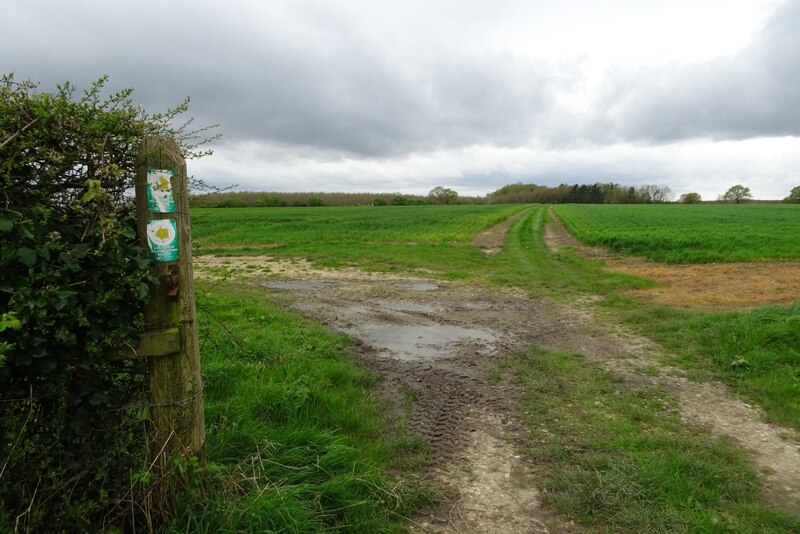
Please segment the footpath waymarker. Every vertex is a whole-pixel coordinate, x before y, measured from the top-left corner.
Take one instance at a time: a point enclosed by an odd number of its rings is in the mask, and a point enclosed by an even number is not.
[[[147,176],[147,194],[148,210],[152,212],[165,213],[174,213],[176,208],[174,198],[172,187],[172,180],[176,171],[169,169],[148,169]]]
[[[154,466],[163,471],[168,470],[174,458],[197,458],[201,466],[205,466],[205,437],[202,378],[200,372],[200,357],[193,277],[186,164],[174,139],[146,137],[140,145],[135,189],[139,241],[149,249],[154,262],[153,270],[159,281],[150,287],[150,299],[145,308],[146,331],[141,334],[139,345],[115,357],[148,357],[149,416],[151,421],[150,446]]]
[[[157,262],[173,262],[179,260],[179,245],[177,227],[176,221],[171,219],[158,219],[148,221],[146,233],[148,244],[153,260]]]

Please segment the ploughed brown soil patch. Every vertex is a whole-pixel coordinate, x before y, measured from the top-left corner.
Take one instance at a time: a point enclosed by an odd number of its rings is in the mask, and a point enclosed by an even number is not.
[[[654,288],[628,291],[628,295],[642,301],[703,311],[720,311],[748,309],[770,305],[788,305],[800,299],[800,262],[759,262],[674,265],[657,263],[634,257],[611,257],[605,249],[584,245],[568,232],[551,210],[552,224],[546,225],[544,237],[548,248],[553,252],[566,247],[573,248],[586,258],[604,260],[608,269],[656,280],[662,286]]]

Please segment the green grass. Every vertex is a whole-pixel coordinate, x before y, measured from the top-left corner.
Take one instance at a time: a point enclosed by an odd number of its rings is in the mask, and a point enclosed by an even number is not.
[[[588,294],[609,294],[620,290],[650,287],[655,284],[651,281],[622,273],[612,273],[604,271],[602,262],[585,260],[570,252],[565,252],[551,255],[547,250],[541,236],[545,224],[549,218],[545,205],[535,205],[509,229],[508,237],[502,252],[488,261],[486,267],[479,272],[472,272],[475,276],[482,277],[494,284],[527,288],[532,295],[565,298]]]
[[[800,431],[800,302],[788,307],[767,307],[751,311],[718,313],[696,313],[664,308],[635,309],[628,312],[628,322],[665,346],[677,355],[674,363],[692,371],[699,379],[717,378],[729,384],[745,398],[762,406],[770,419]]]
[[[800,369],[796,347],[791,345],[796,339],[797,307],[724,314],[702,314],[642,306],[620,295],[623,290],[654,286],[654,281],[604,270],[602,262],[583,259],[572,252],[548,253],[540,235],[549,217],[545,206],[533,205],[511,226],[503,252],[490,257],[468,243],[475,233],[521,207],[471,206],[431,206],[392,208],[207,209],[198,211],[195,230],[206,242],[223,231],[214,228],[230,227],[225,252],[246,250],[249,242],[256,246],[271,242],[269,236],[282,236],[288,243],[273,249],[255,249],[253,253],[300,255],[329,266],[348,265],[391,271],[425,270],[425,276],[468,279],[499,285],[526,288],[531,295],[570,300],[587,295],[600,295],[602,303],[648,335],[680,354],[677,364],[731,384],[749,400],[762,404],[771,418],[800,429],[800,409],[797,392]],[[794,206],[772,205],[711,205],[693,206],[673,205],[621,206],[561,205],[555,209],[598,210],[605,215],[631,212],[651,213],[663,230],[669,221],[657,214],[723,213],[717,224],[739,228],[730,221],[731,214],[770,212],[788,214]],[[292,230],[276,231],[254,242],[257,225],[277,224],[275,217],[292,220]],[[448,236],[443,242],[425,243],[422,236]],[[671,232],[677,233],[682,226],[677,223]],[[471,230],[458,229],[460,223]],[[729,229],[717,233],[728,236]],[[379,216],[381,223],[370,222]],[[742,359],[741,365],[730,365]],[[299,244],[288,241],[298,238]]]
[[[479,269],[485,262],[484,254],[469,243],[473,236],[521,210],[524,206],[457,205],[453,206],[423,206],[353,207],[192,209],[193,236],[200,252],[224,255],[268,255],[278,257],[303,257],[323,267],[358,266],[365,269],[390,272],[404,270],[434,270],[450,278],[463,278],[467,271]]]
[[[419,488],[394,485],[393,468],[419,465],[419,443],[404,440],[380,427],[376,402],[368,395],[372,378],[347,358],[349,341],[270,305],[258,291],[226,288],[202,295],[204,305],[246,340],[241,348],[232,343],[214,319],[205,318],[204,371],[207,379],[210,458],[223,468],[223,482],[203,509],[192,509],[176,523],[184,531],[248,530],[326,531],[399,530],[398,516],[412,513],[422,497]],[[606,309],[675,352],[677,362],[702,380],[714,377],[732,384],[745,398],[763,405],[769,417],[800,429],[799,305],[737,313],[705,314],[640,305],[620,294],[625,289],[653,286],[649,280],[605,271],[601,262],[584,260],[570,251],[549,255],[540,236],[548,217],[545,206],[532,206],[511,228],[503,252],[490,257],[469,244],[471,236],[521,207],[430,206],[406,208],[334,208],[222,210],[198,210],[194,228],[204,251],[305,257],[325,266],[349,265],[392,271],[426,269],[425,276],[470,279],[483,283],[524,288],[532,295],[570,301],[585,295],[599,295]],[[763,506],[757,479],[737,448],[694,428],[685,429],[672,411],[672,402],[658,391],[633,389],[588,365],[579,357],[535,350],[510,360],[505,371],[518,373],[531,430],[549,429],[528,451],[544,467],[547,501],[560,512],[604,531],[797,531],[797,520]],[[664,206],[734,213],[759,213],[759,206]],[[658,214],[662,206],[640,206]],[[294,221],[268,222],[279,215]],[[767,206],[786,215],[781,206]],[[710,229],[712,223],[694,223]]]
[[[800,259],[800,204],[749,204],[739,205],[717,204],[689,205],[678,204],[660,205],[555,205],[554,210],[570,232],[587,244],[604,246],[615,252],[646,257],[648,260],[675,263],[727,262]]]
[[[522,389],[521,410],[531,432],[524,450],[536,462],[541,478],[543,501],[560,514],[605,532],[792,532],[800,530],[800,518],[769,507],[761,501],[761,487],[742,450],[702,429],[685,426],[676,414],[674,401],[658,390],[632,387],[612,375],[594,368],[579,355],[558,353],[535,348],[503,362],[499,369]]]
[[[397,434],[381,424],[379,402],[370,392],[374,377],[348,357],[352,342],[271,303],[266,293],[257,288],[229,285],[216,287],[206,286],[199,291],[208,457],[213,475],[209,498],[186,503],[170,526],[172,532],[377,532],[403,531],[402,519],[427,498],[422,486],[408,473],[401,479],[392,473],[420,460],[421,444]]]

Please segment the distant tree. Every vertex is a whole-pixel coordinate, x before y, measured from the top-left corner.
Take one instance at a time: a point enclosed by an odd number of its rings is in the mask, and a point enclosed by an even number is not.
[[[674,194],[669,186],[663,184],[651,186],[652,190],[652,194],[653,202],[662,203],[670,202],[674,199]]]
[[[434,203],[441,204],[450,204],[455,202],[458,197],[458,193],[450,188],[446,188],[441,186],[438,186],[431,190],[428,196]]]
[[[323,200],[323,199],[318,196],[311,196],[308,200],[308,206],[314,207],[318,207],[326,205],[325,204]]]
[[[393,196],[391,200],[391,204],[397,206],[406,205],[408,204],[408,200],[403,196],[399,194],[397,194]]]
[[[645,185],[638,188],[637,193],[641,200],[639,201],[646,203],[663,203],[671,201],[674,196],[670,188],[666,185],[654,185]]]
[[[384,206],[388,205],[387,201],[383,198],[381,197],[377,197],[372,201],[373,206]]]
[[[752,198],[752,196],[749,188],[742,185],[737,184],[728,189],[724,194],[719,197],[719,200],[731,202],[735,202],[737,204]]]
[[[694,192],[689,192],[691,193],[686,193],[680,196],[679,202],[687,204],[691,204],[698,203],[702,201],[701,194]]]
[[[800,203],[800,186],[795,186],[790,192],[789,196],[784,199],[784,202],[791,203]]]

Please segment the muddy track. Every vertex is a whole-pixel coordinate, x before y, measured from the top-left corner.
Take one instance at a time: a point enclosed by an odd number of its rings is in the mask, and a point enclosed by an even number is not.
[[[535,496],[534,478],[506,441],[522,436],[513,411],[515,392],[490,383],[487,374],[497,359],[533,345],[581,353],[605,370],[623,377],[631,388],[660,387],[676,398],[685,424],[702,426],[715,434],[729,436],[748,450],[753,464],[762,475],[767,500],[794,513],[800,513],[800,444],[786,437],[792,431],[763,421],[763,413],[740,400],[722,384],[691,382],[682,370],[664,364],[663,349],[626,329],[594,307],[592,298],[568,307],[543,300],[533,300],[512,291],[497,292],[465,283],[427,281],[330,279],[323,285],[316,284],[300,290],[296,281],[285,284],[296,310],[360,341],[359,359],[382,377],[379,393],[401,407],[405,395],[414,398],[408,418],[408,432],[423,439],[430,447],[431,473],[437,484],[444,486],[454,505],[446,516],[433,514],[423,530],[447,532],[505,532],[503,525],[519,520],[534,532],[568,532],[577,528],[554,517],[534,499],[524,509],[512,507],[521,486]],[[499,468],[516,481],[505,504],[483,497],[484,501],[463,505],[470,477],[491,477]],[[492,464],[480,449],[505,450]],[[281,292],[280,281],[270,287]]]
[[[568,320],[553,303],[528,299],[512,292],[501,293],[466,284],[433,281],[328,279],[324,285],[314,284],[304,289],[296,282],[271,282],[268,290],[290,295],[292,308],[358,340],[357,356],[366,367],[379,374],[378,394],[387,401],[387,417],[406,418],[408,434],[423,439],[429,450],[427,476],[444,494],[447,505],[416,521],[419,532],[573,532],[577,527],[556,517],[541,505],[532,470],[513,449],[511,437],[524,434],[513,410],[515,392],[505,383],[491,384],[487,376],[498,359],[534,344],[553,345],[564,334],[559,322]]]

